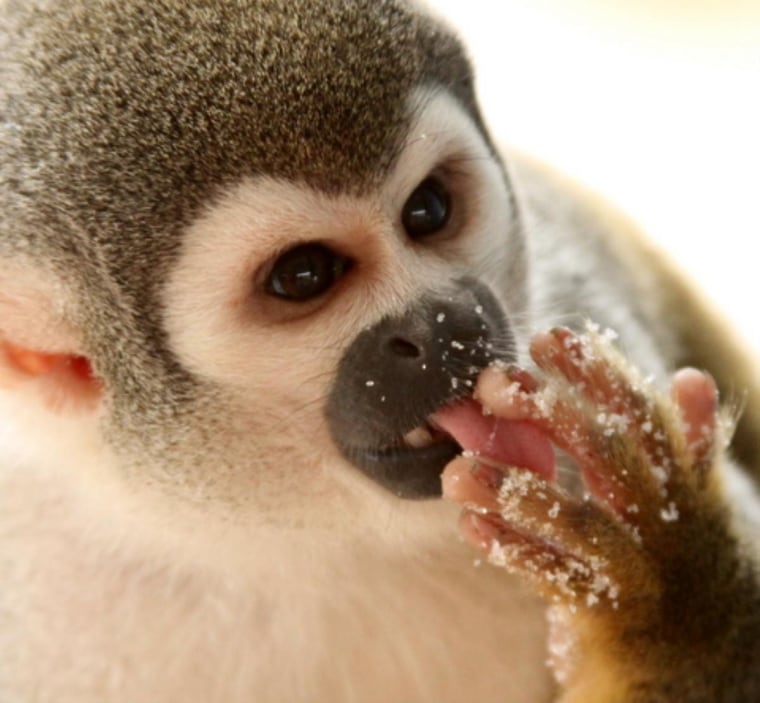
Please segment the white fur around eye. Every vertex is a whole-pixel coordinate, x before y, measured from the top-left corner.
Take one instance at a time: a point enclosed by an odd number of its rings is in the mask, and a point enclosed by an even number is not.
[[[270,376],[288,377],[322,369],[322,357],[314,350],[339,348],[341,340],[347,340],[366,322],[388,312],[393,303],[409,298],[411,273],[394,268],[394,236],[376,201],[345,196],[328,197],[308,187],[267,178],[246,179],[220,197],[187,231],[179,259],[165,288],[165,319],[171,346],[184,365],[197,374],[224,383],[259,387]],[[356,261],[350,292],[329,298],[324,305],[288,303],[266,295],[262,272],[282,253],[305,242],[319,242]]]
[[[454,277],[485,274],[501,281],[504,271],[488,272],[488,262],[506,257],[519,263],[519,247],[510,248],[511,203],[499,162],[490,152],[482,135],[459,103],[442,91],[415,93],[409,104],[415,120],[391,171],[376,191],[361,196],[327,195],[303,185],[265,177],[244,179],[217,198],[185,234],[179,260],[171,274],[164,293],[165,322],[171,347],[185,366],[203,378],[244,388],[269,389],[274,379],[292,379],[294,386],[332,371],[342,348],[365,326],[408,305],[422,290],[439,289]],[[265,298],[260,272],[284,251],[306,242],[320,242],[355,261],[345,286],[323,305],[307,306],[293,318],[283,302]],[[437,168],[456,168],[457,201],[468,211],[461,228],[442,249],[412,246],[401,224],[401,210],[410,193],[431,171]],[[500,295],[509,304],[509,291]]]
[[[452,221],[456,221],[459,229],[446,244],[453,267],[459,262],[460,273],[476,276],[490,284],[509,310],[521,311],[525,303],[521,296],[524,281],[517,278],[517,273],[525,269],[523,244],[515,224],[516,215],[510,190],[503,167],[470,116],[453,96],[442,90],[419,89],[410,100],[410,110],[416,117],[401,153],[382,190],[384,210],[401,212],[404,202],[419,183],[432,173],[440,171],[453,196],[453,206],[465,212],[452,212]]]

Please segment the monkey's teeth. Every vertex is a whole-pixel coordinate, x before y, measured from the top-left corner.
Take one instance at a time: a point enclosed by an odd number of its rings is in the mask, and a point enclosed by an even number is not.
[[[403,436],[403,440],[406,445],[414,449],[423,448],[430,446],[434,443],[434,437],[430,430],[424,427],[420,426],[410,431]]]

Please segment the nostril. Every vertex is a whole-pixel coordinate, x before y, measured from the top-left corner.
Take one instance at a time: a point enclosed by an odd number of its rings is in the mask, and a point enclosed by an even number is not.
[[[405,339],[398,337],[394,337],[389,342],[389,349],[397,356],[408,358],[416,358],[420,357],[422,353],[419,347]]]

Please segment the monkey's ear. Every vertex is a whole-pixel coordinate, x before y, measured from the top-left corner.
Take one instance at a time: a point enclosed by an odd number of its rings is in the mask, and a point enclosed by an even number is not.
[[[102,395],[102,386],[94,376],[88,359],[83,355],[78,335],[66,321],[66,290],[54,276],[32,270],[28,267],[0,259],[0,388],[36,394],[48,408],[57,411],[75,409],[80,410],[93,409]]]

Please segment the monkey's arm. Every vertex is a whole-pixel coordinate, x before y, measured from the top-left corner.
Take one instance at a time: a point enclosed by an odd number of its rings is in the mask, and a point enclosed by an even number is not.
[[[660,394],[639,377],[605,339],[593,333],[577,336],[564,329],[536,336],[530,352],[541,371],[540,378],[519,370],[485,372],[478,386],[479,398],[486,409],[509,421],[529,421],[577,462],[590,497],[574,497],[531,470],[490,466],[487,458],[459,458],[448,467],[444,479],[446,495],[465,506],[461,528],[469,540],[490,553],[490,560],[524,576],[552,605],[552,663],[565,692],[562,703],[651,703],[681,701],[692,703],[740,703],[760,699],[760,588],[753,534],[738,522],[724,490],[727,420],[719,411],[715,384],[709,376],[690,369],[676,375],[669,398]]]

